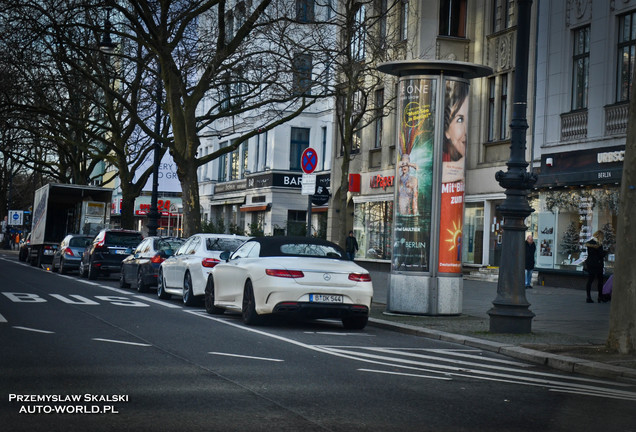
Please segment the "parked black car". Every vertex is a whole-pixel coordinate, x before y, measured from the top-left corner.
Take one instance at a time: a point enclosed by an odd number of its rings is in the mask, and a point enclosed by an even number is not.
[[[103,229],[98,234],[87,248],[82,257],[79,270],[81,276],[86,276],[90,279],[96,279],[99,275],[108,276],[121,270],[122,261],[130,254],[131,249],[135,248],[143,239],[142,234],[137,231],[117,229]]]
[[[157,286],[159,268],[161,263],[170,256],[184,243],[186,239],[174,237],[158,237],[154,236],[145,238],[122,263],[122,267],[120,275],[120,288],[127,288],[131,286],[135,287],[140,292],[147,292],[149,288]]]
[[[82,235],[78,234],[69,234],[61,242],[53,257],[52,266],[52,271],[55,272],[59,271],[62,275],[70,271],[79,269],[82,256],[85,251],[86,247],[92,244],[93,236]]]

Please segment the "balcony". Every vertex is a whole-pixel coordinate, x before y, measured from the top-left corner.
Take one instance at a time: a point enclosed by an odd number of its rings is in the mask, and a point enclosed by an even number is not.
[[[629,102],[621,102],[619,103],[605,106],[605,136],[621,135],[625,135],[627,131],[627,127],[629,111]]]
[[[579,139],[583,139],[587,137],[588,117],[588,110],[579,110],[568,113],[561,114],[561,141],[570,141]]]

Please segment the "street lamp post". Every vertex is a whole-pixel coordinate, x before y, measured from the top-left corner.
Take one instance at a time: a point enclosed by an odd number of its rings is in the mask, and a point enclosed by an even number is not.
[[[517,12],[517,36],[513,112],[511,123],[511,148],[510,157],[507,164],[509,170],[497,172],[495,178],[505,190],[506,200],[497,208],[504,217],[502,255],[497,290],[497,296],[493,302],[493,307],[487,312],[490,316],[490,331],[497,333],[513,333],[518,334],[531,332],[531,322],[534,315],[530,310],[525,295],[524,272],[525,255],[524,238],[526,227],[524,221],[533,211],[528,202],[527,195],[537,179],[536,174],[526,171],[528,164],[525,159],[527,122],[526,117],[530,24],[532,0],[519,0]]]
[[[156,236],[158,226],[159,214],[157,206],[158,198],[158,181],[161,145],[159,137],[161,130],[161,100],[162,96],[161,75],[161,69],[159,65],[157,78],[156,99],[155,130],[153,166],[153,178],[150,209],[148,215],[148,221],[147,225],[149,236]]]

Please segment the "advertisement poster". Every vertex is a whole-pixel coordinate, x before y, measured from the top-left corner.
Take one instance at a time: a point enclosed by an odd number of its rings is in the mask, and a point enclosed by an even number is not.
[[[398,146],[395,181],[397,206],[395,208],[392,271],[424,272],[429,271],[431,215],[432,209],[432,199],[433,148],[435,133],[435,97],[437,93],[437,79],[409,79],[400,81],[398,93],[399,118],[398,133]]]
[[[467,144],[467,124],[469,83],[457,81],[446,81],[444,101],[444,130],[442,148],[442,179],[441,192],[439,258],[438,269],[439,273],[461,273],[462,234],[464,205],[465,175],[465,156]]]

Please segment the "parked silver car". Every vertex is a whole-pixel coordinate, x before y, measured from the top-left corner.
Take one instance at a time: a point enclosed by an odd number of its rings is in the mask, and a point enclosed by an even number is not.
[[[87,246],[91,244],[93,236],[74,234],[69,234],[61,242],[53,257],[52,266],[52,271],[57,272],[58,270],[61,274],[65,274],[72,270],[78,270],[79,268],[82,256]]]

